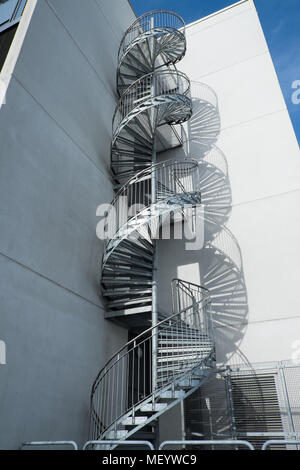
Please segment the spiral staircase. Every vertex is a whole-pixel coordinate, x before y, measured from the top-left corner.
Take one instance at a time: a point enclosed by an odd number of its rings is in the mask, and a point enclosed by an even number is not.
[[[156,241],[162,227],[173,220],[176,214],[187,220],[189,212],[201,205],[202,198],[209,203],[216,178],[215,168],[206,161],[201,163],[190,158],[178,161],[156,162],[156,137],[162,128],[183,123],[192,116],[192,103],[189,78],[175,68],[175,64],[184,56],[186,48],[184,22],[177,14],[167,11],[154,11],[137,19],[124,35],[119,51],[119,64],[117,72],[117,89],[120,96],[113,119],[113,134],[111,150],[111,168],[117,194],[105,215],[104,229],[106,237],[102,266],[101,290],[108,304],[106,317],[127,328],[142,331],[117,352],[100,371],[93,385],[91,396],[90,440],[124,440],[156,421],[158,417],[193,393],[211,375],[215,361],[215,352],[211,312],[211,301],[209,289],[177,279],[172,280],[173,313],[157,312]],[[223,177],[221,172],[218,192],[222,191]],[[205,107],[214,106],[206,101]]]

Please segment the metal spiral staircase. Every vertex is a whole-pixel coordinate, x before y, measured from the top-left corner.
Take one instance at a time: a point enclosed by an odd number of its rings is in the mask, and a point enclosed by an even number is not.
[[[200,163],[190,158],[185,160],[156,163],[156,136],[161,126],[179,124],[188,120],[192,114],[192,102],[190,94],[190,82],[186,75],[176,70],[174,64],[184,56],[186,48],[184,22],[177,14],[167,11],[155,11],[139,17],[126,32],[120,46],[117,76],[117,86],[120,97],[113,119],[113,134],[111,150],[111,167],[117,193],[105,217],[106,242],[104,248],[101,285],[103,295],[107,301],[107,317],[128,328],[138,328],[143,332],[130,341],[113,356],[99,373],[92,387],[91,399],[90,440],[127,439],[191,394],[205,381],[213,369],[215,352],[210,307],[211,301],[209,291],[202,287],[177,279],[172,282],[173,313],[168,315],[157,312],[156,245],[155,240],[165,221],[170,221],[176,212],[186,217],[186,207],[193,209],[200,205],[202,198],[210,199],[210,182],[215,180],[213,167],[207,162]],[[202,181],[207,190],[201,190]]]

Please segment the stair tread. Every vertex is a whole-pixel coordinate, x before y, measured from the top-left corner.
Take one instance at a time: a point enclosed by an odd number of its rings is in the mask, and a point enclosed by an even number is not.
[[[147,419],[148,419],[147,416],[135,416],[134,418],[132,417],[125,418],[122,422],[122,425],[127,426],[138,425],[144,423],[146,423]]]

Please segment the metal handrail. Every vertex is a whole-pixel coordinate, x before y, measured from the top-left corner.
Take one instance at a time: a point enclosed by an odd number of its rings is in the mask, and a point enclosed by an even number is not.
[[[135,20],[125,32],[119,47],[118,55],[119,61],[121,55],[139,35],[147,31],[159,28],[169,28],[173,30],[177,30],[181,29],[180,33],[184,34],[185,24],[183,18],[179,15],[169,10],[154,10],[144,14]]]
[[[73,449],[77,451],[78,450],[78,446],[76,442],[74,441],[32,441],[30,442],[24,442],[20,447],[20,449],[21,451],[23,447],[32,446],[69,446],[73,447]]]
[[[250,442],[242,440],[178,440],[170,441],[165,441],[159,445],[159,450],[161,450],[168,445],[239,445],[244,446],[249,448],[249,450],[255,450],[253,446]]]
[[[172,280],[171,284],[172,300],[172,305],[173,311],[179,311],[185,308],[188,308],[188,302],[200,303],[205,298],[209,297],[209,290],[204,287],[198,285],[181,279],[176,278]]]
[[[174,313],[168,317],[162,320],[155,325],[147,329],[133,339],[129,341],[116,352],[103,367],[98,374],[93,384],[92,393],[98,380],[102,372],[109,370],[108,365],[111,361],[119,356],[123,350],[128,349],[131,345],[135,345],[138,340],[152,332],[155,329],[169,322],[175,318],[175,317],[184,313],[192,307],[187,307],[180,312]],[[207,292],[207,296],[200,301],[208,301],[210,298],[208,289],[202,288],[200,285],[199,287]]]
[[[139,172],[134,176],[123,186],[118,191],[105,214],[105,225],[106,231],[105,236],[106,240],[105,247],[131,219],[136,219],[146,209],[152,207],[152,186],[151,182],[154,177],[157,187],[158,199],[161,203],[171,198],[179,203],[182,195],[186,196],[191,195],[194,197],[198,196],[200,202],[200,192],[197,187],[199,182],[199,163],[193,159],[186,159],[181,161],[167,161],[156,164]],[[180,177],[184,178],[181,184]]]
[[[155,132],[159,125],[183,123],[191,116],[193,104],[190,93],[190,82],[187,76],[179,71],[166,68],[170,63],[174,64],[184,55],[186,46],[183,18],[169,11],[155,10],[137,19],[124,34],[119,51],[119,67],[117,72],[119,91],[125,90],[118,102],[113,117],[113,134],[111,150],[111,166],[117,185],[131,178],[118,192],[105,216],[105,225],[110,239],[104,247],[102,287],[111,299],[110,306],[120,317],[124,312],[119,307],[126,309],[126,305],[138,306],[129,312],[134,313],[150,309],[148,289],[144,292],[139,287],[144,285],[144,277],[151,278],[151,254],[149,232],[150,225],[156,217],[168,212],[183,211],[183,206],[190,205],[194,208],[201,203],[199,169],[200,163],[194,160],[175,162],[164,162],[150,167],[151,154],[155,151]],[[215,354],[210,307],[211,300],[207,290],[186,281],[174,280],[172,292],[173,298],[173,314],[154,324],[121,348],[109,360],[97,375],[92,387],[91,404],[90,438],[106,439],[128,437],[161,414],[158,400],[165,397],[173,400],[166,408],[170,407],[197,388],[208,377],[210,369],[214,367]],[[142,243],[149,264],[145,270],[131,267],[130,243],[132,230],[145,239]],[[210,88],[203,85],[202,101],[206,101],[205,109],[218,106],[216,96]],[[113,208],[123,217],[111,232],[110,219]],[[134,301],[131,300],[131,292],[122,287],[129,279],[138,286],[134,291]],[[128,197],[126,209],[139,206],[124,217],[124,197]],[[142,412],[145,404],[147,413],[151,404],[151,416],[136,415],[138,411]],[[107,289],[107,279],[112,281],[113,289]],[[116,246],[120,247],[119,264]],[[134,254],[142,252],[137,248],[132,250]],[[133,177],[133,172],[145,168]],[[209,165],[205,161],[205,172]],[[144,71],[150,71],[142,76]]]
[[[187,288],[191,290],[194,289],[198,290],[199,289],[202,291],[208,292],[206,293],[209,294],[209,290],[206,288],[197,284],[193,283],[189,281],[185,281],[181,279],[177,278],[174,278],[172,281],[172,283],[178,282],[179,284],[186,285],[186,289]]]
[[[279,440],[273,439],[275,440],[269,440],[264,443],[261,449],[262,450],[267,450],[268,447],[274,444],[278,444],[293,445],[298,445],[300,444],[300,440]]]
[[[177,164],[182,164],[183,162],[188,163],[190,163],[192,167],[198,166],[199,162],[195,159],[191,158],[187,158],[183,160],[168,161],[164,161],[153,165],[149,168],[144,169],[137,173],[126,182],[126,184],[121,187],[116,194],[111,204],[112,205],[115,203],[116,199],[120,196],[121,192],[129,186],[133,184],[140,179],[145,176],[151,176],[151,173],[156,170],[160,168],[163,168]]]
[[[176,95],[185,96],[190,102],[190,80],[184,73],[177,70],[165,70],[160,69],[145,75],[133,82],[126,90],[120,98],[117,104],[113,117],[113,124],[112,126],[114,137],[117,135],[117,130],[122,122],[134,109],[142,107],[148,101],[150,106],[155,98],[170,95]]]
[[[158,392],[174,382],[178,377],[182,378],[186,373],[190,372],[195,368],[200,368],[202,362],[212,353],[211,320],[208,310],[210,299],[208,295],[197,302],[191,302],[191,305],[180,312],[177,312],[148,329],[129,342],[116,353],[111,358],[101,370],[94,382],[91,395],[91,427],[92,437],[100,437],[108,429],[113,430],[114,424],[123,416],[143,402],[153,394]],[[155,334],[163,342],[167,336],[173,338],[174,334],[179,334],[186,338],[184,348],[180,349],[180,342],[178,353],[174,357],[174,351],[169,352],[168,348],[162,349],[158,357],[160,365],[158,372],[158,381],[154,393],[152,380],[148,373],[151,368],[151,356],[152,340]],[[207,339],[203,348],[199,337],[203,338],[205,334]],[[135,377],[133,371],[137,372]],[[139,371],[143,368],[143,372]]]

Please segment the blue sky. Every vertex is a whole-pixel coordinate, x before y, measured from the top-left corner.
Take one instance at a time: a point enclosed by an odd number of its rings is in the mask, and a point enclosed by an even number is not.
[[[256,7],[260,18],[281,86],[299,143],[300,143],[300,104],[296,105],[292,103],[291,97],[294,90],[290,87],[295,80],[300,80],[300,0],[255,0]],[[234,3],[234,0],[131,0],[131,3],[137,14],[139,16],[145,12],[155,9],[167,9],[178,12],[184,19],[187,24],[223,8]]]
[[[17,0],[5,0],[7,1],[3,3],[4,4],[0,3],[0,24],[10,18],[13,12],[17,2],[15,1]]]

